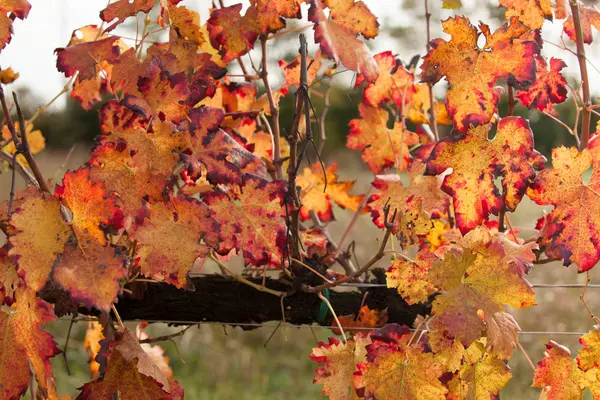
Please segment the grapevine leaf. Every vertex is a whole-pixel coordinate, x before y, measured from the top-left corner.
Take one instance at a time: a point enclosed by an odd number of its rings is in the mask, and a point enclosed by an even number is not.
[[[351,120],[349,124],[350,131],[347,137],[347,148],[362,151],[362,159],[369,167],[372,172],[377,174],[397,163],[401,170],[406,169],[411,159],[408,147],[418,143],[418,138],[416,134],[407,130],[401,122],[395,121],[392,129],[388,128],[388,112],[384,109],[373,107],[362,103],[358,105],[361,118]]]
[[[448,112],[458,130],[465,132],[472,125],[481,125],[489,123],[495,113],[500,96],[494,89],[495,82],[501,78],[506,78],[509,85],[522,90],[528,87],[535,81],[535,70],[534,55],[539,54],[540,48],[537,41],[539,34],[520,22],[514,17],[492,34],[488,26],[480,23],[480,29],[487,40],[482,48],[476,44],[480,34],[466,17],[457,16],[443,21],[444,31],[453,37],[448,41],[439,38],[431,42],[431,50],[424,58],[422,80],[433,84],[445,76],[450,86],[447,93],[446,104]]]
[[[372,343],[367,346],[367,362],[358,364],[358,371],[354,374],[356,390],[360,397],[383,399],[391,399],[440,400],[445,399],[446,389],[442,384],[439,379],[443,372],[442,366],[434,357],[433,353],[427,352],[424,343],[408,344],[412,334],[408,327],[391,324],[371,335]]]
[[[533,134],[527,121],[519,117],[507,117],[499,121],[496,135],[492,140],[488,140],[489,124],[472,128],[465,134],[445,138],[439,142],[433,150],[427,164],[426,175],[439,175],[449,168],[453,171],[443,179],[442,189],[453,197],[457,225],[463,234],[488,219],[490,214],[497,214],[504,205],[509,210],[514,210],[519,203],[535,177],[535,169],[541,169],[545,160],[533,147]],[[499,193],[494,181],[497,177],[502,177],[503,195]]]
[[[546,346],[545,357],[538,364],[535,371],[532,387],[543,388],[542,395],[546,399],[577,400],[582,399],[582,392],[584,380],[584,374],[578,367],[576,361],[572,359],[569,349],[551,340]]]
[[[330,8],[330,18],[334,21],[342,26],[347,27],[361,34],[366,38],[371,39],[376,37],[379,32],[379,24],[375,15],[374,16],[363,1],[347,0],[323,0],[325,5]]]
[[[586,377],[585,384],[589,389],[594,397],[597,398],[600,396],[600,369],[599,365],[600,355],[600,332],[597,325],[593,330],[582,336],[579,341],[583,347],[578,353],[576,361],[577,361],[578,368],[584,372]]]
[[[393,100],[398,107],[402,110],[403,104],[408,104],[411,96],[415,89],[413,83],[415,76],[404,67],[398,57],[394,55],[390,50],[377,54],[373,57],[378,67],[379,75],[375,81],[367,84],[363,92],[363,102],[371,106],[378,107],[383,103]],[[359,74],[356,81],[356,87],[368,79],[361,74]]]
[[[66,78],[75,75],[78,71],[78,78],[81,80],[88,80],[96,77],[96,68],[103,60],[112,63],[116,61],[120,54],[120,48],[116,42],[120,39],[116,37],[109,37],[104,39],[71,45],[66,48],[59,48],[54,51],[57,53],[57,67],[58,71],[65,73]]]
[[[588,7],[579,1],[576,1],[579,10],[581,27],[584,43],[591,44],[593,40],[592,30],[592,26],[598,30],[600,27],[600,12],[593,6]],[[570,39],[574,41],[576,40],[576,31],[570,7],[570,1],[566,0],[556,0],[555,15],[557,19],[565,19],[563,26],[564,33],[567,34]]]
[[[501,243],[494,239],[486,228],[481,227],[470,232],[463,238],[463,249],[454,248],[445,253],[444,260],[435,261],[429,272],[429,282],[444,291],[433,301],[432,310],[435,318],[430,325],[442,331],[446,330],[466,346],[479,338],[484,330],[484,325],[478,314],[478,310],[482,310],[485,316],[492,316],[498,312],[504,311],[504,304],[518,309],[535,305],[535,297],[530,284],[523,276],[523,271],[511,261],[511,258],[507,256]],[[488,333],[493,337],[496,332]]]
[[[10,84],[17,80],[19,78],[20,74],[12,69],[12,67],[8,67],[0,70],[0,83],[5,84]]]
[[[429,124],[429,115],[431,111],[431,99],[429,95],[428,84],[421,84],[414,85],[415,93],[410,97],[410,101],[406,104],[407,108],[406,113],[406,118],[415,124]],[[434,101],[434,108],[437,124],[446,125],[450,125],[452,122],[448,115],[448,114],[445,104]]]
[[[464,347],[461,342],[456,339],[446,331],[435,331],[428,334],[429,339],[428,343],[435,355],[434,354],[435,359],[443,365],[444,371],[455,372],[461,368],[466,349]]]
[[[146,76],[149,72],[148,68],[150,64],[149,62],[142,63],[136,56],[136,52],[135,48],[131,48],[121,54],[117,60],[113,63],[113,67],[111,73],[111,85],[115,93],[121,91],[123,95],[133,95],[138,97],[142,96],[138,88],[138,80],[140,76]]]
[[[445,9],[458,9],[462,8],[462,1],[460,0],[443,0],[442,3],[442,8]]]
[[[240,13],[243,4],[236,4],[231,6],[219,9],[214,9],[207,23],[207,28],[211,44],[214,48],[218,50],[224,62],[228,62],[237,58],[245,54],[253,48],[260,31],[260,27],[252,11],[243,16]]]
[[[0,51],[5,48],[5,47],[11,40],[13,32],[13,25],[12,27],[13,20],[7,14],[14,14],[14,16],[22,20],[28,17],[31,6],[27,0],[2,0],[0,3]]]
[[[493,314],[485,314],[484,319],[486,323],[488,343],[488,346],[492,353],[503,359],[509,359],[514,349],[519,342],[518,339],[518,332],[521,330],[517,322],[512,315],[505,312],[497,312]]]
[[[353,375],[356,369],[356,364],[365,361],[366,352],[365,348],[370,342],[368,335],[359,333],[343,344],[336,338],[330,336],[329,343],[319,342],[317,347],[313,348],[310,358],[317,363],[325,363],[325,365],[317,368],[314,378],[313,383],[323,385],[322,394],[332,400],[348,400],[357,398],[353,385],[354,380]]]
[[[540,173],[528,191],[528,195],[537,203],[543,205],[553,205],[554,209],[546,218],[545,223],[541,230],[539,243],[549,257],[562,259],[565,266],[576,263],[580,273],[589,270],[600,260],[600,223],[594,210],[600,207],[600,199],[598,195],[600,188],[600,141],[593,140],[590,144],[589,149],[584,149],[580,154],[576,148],[560,147],[553,149],[553,168]],[[583,175],[590,167],[594,167],[589,183],[584,183]]]
[[[526,90],[519,90],[516,95],[526,107],[532,109],[536,108],[540,111],[545,112],[552,112],[554,104],[558,104],[564,102],[567,96],[567,90],[566,88],[568,84],[561,71],[566,65],[563,61],[555,58],[550,58],[550,69],[547,69],[547,63],[543,57],[539,56],[536,59],[537,70],[536,75],[536,81]]]
[[[75,171],[70,171],[65,174],[63,178],[62,185],[58,185],[55,190],[55,195],[72,213],[71,225],[77,238],[81,241],[89,239],[102,246],[107,245],[106,233],[103,231],[111,224],[111,220],[119,211],[116,205],[116,200],[113,196],[108,196],[104,184],[90,181],[90,168],[81,168]]]
[[[148,216],[137,224],[135,229],[132,233],[132,238],[138,242],[139,247],[135,255],[140,259],[141,273],[150,278],[172,284],[179,288],[184,287],[193,288],[187,275],[197,258],[207,256],[211,246],[216,246],[218,242],[218,226],[212,218],[206,205],[192,198],[176,197],[167,203],[161,202],[147,204],[147,210]]]
[[[533,29],[541,29],[544,22],[546,20],[552,21],[552,5],[550,0],[499,0],[500,6],[507,8],[505,15],[506,20],[515,16],[527,26]]]
[[[172,377],[173,372],[169,364],[169,358],[164,355],[164,349],[159,345],[152,345],[148,343],[140,343],[141,347],[144,351],[150,358],[158,368],[163,375],[168,378]],[[142,322],[136,326],[136,336],[140,341],[145,339],[149,339],[149,337],[143,329],[148,326],[148,322]]]
[[[245,259],[255,265],[262,265],[268,262],[271,254],[280,255],[285,246],[286,228],[284,218],[286,214],[284,204],[286,183],[282,181],[270,182],[252,175],[245,175],[241,186],[234,186],[228,191],[216,191],[204,194],[203,198],[209,206],[215,218],[220,225],[221,241],[219,250],[220,254],[227,254],[232,248],[242,252]]]
[[[87,328],[84,340],[84,350],[89,354],[90,358],[90,373],[93,379],[99,376],[100,364],[95,360],[96,356],[100,353],[101,347],[100,341],[104,339],[103,329],[102,324],[98,321],[88,321]]]
[[[108,5],[105,9],[100,12],[100,18],[105,22],[109,23],[116,19],[116,21],[104,29],[105,32],[110,32],[129,17],[134,16],[139,12],[147,13],[154,7],[154,0],[120,0]]]
[[[10,304],[14,301],[15,293],[22,280],[19,277],[17,273],[17,267],[8,255],[8,246],[6,245],[0,248],[0,306],[5,303]]]
[[[25,120],[27,140],[28,138],[29,149],[32,154],[36,154],[42,151],[46,146],[45,138],[40,130],[34,130],[32,125]],[[1,132],[1,136],[3,140],[8,140],[12,138],[11,134],[7,126],[4,125]],[[15,154],[16,150],[16,145],[12,141],[1,150],[3,150],[10,154]],[[22,154],[17,155],[17,161],[18,161],[25,166],[29,166],[28,162]],[[20,125],[17,121],[14,126],[17,131],[20,131]]]
[[[369,50],[363,41],[357,38],[358,31],[352,26],[344,25],[350,22],[342,20],[341,22],[327,18],[322,9],[319,0],[311,0],[311,4],[308,14],[308,19],[314,23],[315,42],[319,44],[322,52],[337,63],[341,62],[348,68],[363,75],[367,81],[372,82],[376,80],[378,75],[377,65],[370,54]],[[366,12],[364,16],[368,20],[370,12],[364,7],[358,7]]]
[[[287,63],[283,60],[279,60],[279,65],[283,70],[284,78],[285,82],[284,86],[288,88],[293,86],[298,87],[300,86],[301,62],[301,57],[297,56],[293,61]],[[307,57],[307,64],[310,68],[307,68],[307,83],[310,87],[314,81],[321,66],[321,62],[320,58]]]
[[[351,314],[349,315],[342,315],[338,316],[339,323],[343,328],[346,335],[350,332],[354,333],[358,333],[365,330],[365,328],[370,328],[372,329],[384,327],[386,325],[388,318],[388,312],[387,308],[381,310],[375,309],[371,309],[367,306],[362,306],[358,315]],[[337,335],[341,335],[341,331],[336,321],[333,321],[331,327],[332,332]]]
[[[197,45],[201,45],[206,41],[200,29],[200,17],[198,13],[183,6],[176,7],[172,5],[169,9],[169,15],[171,27],[175,30],[180,37]]]
[[[275,32],[285,27],[286,25],[284,18],[301,18],[301,4],[306,0],[279,0],[275,1],[269,0],[251,0],[252,5],[250,15],[254,12],[262,33]]]
[[[64,221],[61,215],[61,204],[57,199],[49,194],[39,191],[29,192],[29,196],[22,201],[20,208],[13,213],[9,222],[14,229],[8,240],[12,247],[9,251],[9,255],[17,260],[20,275],[23,276],[28,287],[35,291],[40,290],[47,280],[56,257],[62,252],[65,245],[72,234],[72,230]],[[43,236],[38,232],[44,232]]]
[[[53,309],[51,305],[36,297],[35,291],[28,288],[19,288],[16,293],[16,303],[9,311],[0,310],[0,358],[0,393],[4,399],[17,399],[24,395],[30,382],[30,363],[38,384],[38,393],[45,397],[53,388],[53,382],[54,378],[50,358],[60,353],[51,334],[43,330],[41,326],[55,320]]]
[[[341,207],[356,211],[361,203],[363,196],[357,195],[352,195],[348,193],[354,186],[354,182],[348,181],[338,182],[337,169],[337,163],[330,166],[325,170],[326,180],[320,164],[316,163],[312,168],[305,168],[302,175],[299,175],[296,180],[296,184],[301,187],[301,199],[302,207],[300,210],[300,215],[302,219],[306,219],[310,218],[310,211],[314,210],[322,221],[329,221],[333,219],[333,215],[331,201],[333,201]]]
[[[437,258],[434,254],[428,251],[422,251],[418,253],[417,257],[414,261],[409,261],[399,257],[393,260],[392,265],[386,272],[386,280],[388,288],[397,288],[398,292],[409,305],[427,301],[428,297],[435,292],[435,287],[428,281],[427,276],[432,264]]]

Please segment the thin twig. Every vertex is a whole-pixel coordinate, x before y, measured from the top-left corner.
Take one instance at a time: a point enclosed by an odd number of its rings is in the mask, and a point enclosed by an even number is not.
[[[436,142],[439,141],[439,134],[437,125],[436,114],[434,104],[435,99],[433,92],[433,87],[431,83],[427,83],[430,103],[429,118],[429,124],[431,128]],[[431,40],[430,33],[430,22],[431,14],[429,11],[428,0],[424,0],[425,11],[426,29],[426,41],[427,39],[426,48],[427,52],[429,52],[431,48],[430,44]]]
[[[347,341],[347,339],[342,326],[331,304],[327,298],[325,297],[319,292],[318,295],[320,299],[324,302],[325,302],[333,316],[335,321],[337,325],[340,330],[342,336],[345,344]]]
[[[35,178],[27,168],[17,160],[15,166],[19,173],[28,184],[39,186]],[[0,150],[0,158],[4,159],[12,165],[13,156],[3,150]]]
[[[56,94],[51,100],[44,105],[38,108],[31,118],[28,120],[27,125],[28,128],[33,125],[33,122],[42,114],[59,98],[64,94],[67,93],[69,88],[73,82],[76,76],[72,76],[67,82],[61,90],[61,91]]]
[[[268,37],[267,40],[272,40],[282,35],[284,35],[290,33],[301,31],[314,26],[314,24],[310,24],[302,26],[301,26],[280,31]]]
[[[115,306],[113,304],[111,307],[114,314],[120,327],[124,330],[125,328],[125,326]]]
[[[576,36],[576,40],[577,56],[579,64],[583,96],[583,102],[581,135],[579,147],[580,151],[587,147],[589,139],[591,116],[590,110],[587,108],[591,105],[591,101],[587,68],[587,64],[585,52],[579,7],[579,2],[575,0],[569,0]]]
[[[320,122],[320,136],[319,141],[318,152],[321,156],[326,142],[326,128],[325,124],[330,105],[330,100],[329,96],[331,87],[327,86],[324,93],[324,106],[321,114],[319,124]]]
[[[177,332],[171,334],[150,338],[139,340],[139,343],[152,343],[170,340],[176,337],[181,336],[188,330],[195,325],[188,325],[187,327]]]
[[[370,194],[372,187],[370,184],[362,200],[349,223],[348,224],[339,242],[338,250],[333,254],[337,257],[341,252],[341,250],[345,241],[349,236],[351,230],[358,218],[361,214],[367,203],[370,197]]]
[[[69,340],[73,325],[74,325],[75,319],[78,316],[75,314],[73,314],[68,330],[63,351],[63,357],[68,376],[71,376],[71,374],[67,357],[68,347]]]
[[[585,300],[585,295],[587,291],[588,287],[589,284],[591,280],[589,276],[589,271],[586,271],[586,281],[585,286],[580,296],[580,299],[587,311],[590,317],[594,322],[596,325],[600,324],[600,319],[594,315],[594,314],[590,308]]]

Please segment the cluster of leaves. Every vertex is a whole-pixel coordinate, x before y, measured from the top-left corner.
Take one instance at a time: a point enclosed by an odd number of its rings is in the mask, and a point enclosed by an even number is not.
[[[434,39],[418,74],[389,50],[372,56],[363,40],[377,37],[379,24],[364,2],[351,0],[254,0],[243,14],[241,4],[213,8],[204,26],[198,13],[172,0],[116,0],[99,13],[103,25],[77,28],[67,46],[56,50],[58,70],[72,79],[71,96],[87,109],[100,102],[100,136],[87,164],[66,174],[53,191],[42,178],[0,205],[0,226],[9,240],[0,250],[1,351],[14,356],[0,357],[0,388],[4,398],[19,398],[27,389],[33,371],[41,397],[57,398],[49,359],[59,353],[53,339],[41,326],[55,319],[53,306],[35,295],[50,287],[62,289],[74,305],[101,311],[102,324],[89,326],[87,345],[93,360],[94,380],[81,388],[80,399],[110,398],[117,390],[126,399],[144,391],[151,398],[183,398],[183,391],[171,377],[160,349],[140,343],[143,335],[112,324],[108,313],[140,277],[192,290],[189,272],[208,258],[222,264],[234,253],[242,257],[248,272],[275,267],[293,279],[294,268],[310,258],[326,274],[339,261],[347,274],[318,287],[293,286],[314,293],[360,276],[327,233],[325,224],[334,219],[333,203],[359,214],[366,209],[374,221],[398,245],[386,275],[388,284],[409,304],[432,301],[431,315],[417,321],[414,329],[393,325],[340,341],[334,338],[314,349],[311,358],[321,363],[314,380],[330,398],[395,398],[434,399],[493,398],[511,377],[507,362],[518,343],[519,326],[508,310],[535,306],[535,295],[524,275],[544,256],[587,271],[600,260],[600,226],[597,222],[600,145],[582,132],[581,148],[555,148],[552,168],[544,170],[546,160],[536,150],[527,119],[498,115],[499,83],[505,82],[512,101],[552,116],[552,106],[568,97],[563,61],[543,57],[541,31],[544,20],[566,18],[563,31],[580,46],[592,40],[591,28],[599,19],[597,10],[560,1],[553,8],[548,1],[500,1],[508,20],[493,33],[487,24],[473,25],[467,17],[457,15],[441,22],[450,39]],[[321,91],[320,77],[329,79],[339,63],[357,73],[356,85],[363,92],[359,118],[350,121],[346,147],[361,152],[363,161],[374,175],[374,196],[352,195],[353,182],[339,181],[335,163],[324,168],[318,163],[299,171],[298,141],[306,149],[311,140],[310,119],[282,137],[278,119],[278,102],[295,88],[300,97]],[[551,343],[535,374],[534,386],[543,388],[546,398],[578,398],[585,387],[600,399],[596,330],[581,338],[585,346],[575,363],[565,349]],[[293,19],[300,18],[304,2],[319,51],[313,58],[280,62],[284,82],[272,89],[267,70],[267,43]],[[31,155],[44,147],[42,134],[21,118],[18,136],[10,120],[2,131],[3,152],[26,171]],[[525,241],[504,226],[507,213],[515,210],[525,196],[555,209],[537,222],[538,235]],[[0,1],[0,49],[10,41],[13,19],[26,17],[30,7],[26,0]],[[113,33],[120,24],[139,13],[146,14],[143,33],[133,44]],[[263,60],[250,76],[243,59],[259,42]],[[356,325],[380,326],[387,317],[364,309]],[[445,102],[435,102],[431,87],[444,78],[449,85]],[[151,28],[169,33],[167,43],[146,43]],[[242,65],[243,76],[228,76],[228,66],[235,60]],[[437,124],[453,125],[451,135],[439,139]],[[300,254],[294,254],[290,242],[301,240]],[[582,176],[590,167],[594,169],[588,182]],[[410,183],[404,184],[400,174],[406,170]],[[257,81],[263,82],[265,93],[260,97]],[[418,128],[410,132],[408,121]]]

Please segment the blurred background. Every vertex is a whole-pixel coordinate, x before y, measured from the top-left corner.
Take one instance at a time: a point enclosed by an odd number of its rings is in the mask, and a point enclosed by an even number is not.
[[[309,359],[311,348],[332,334],[328,329],[282,327],[273,334],[274,326],[249,331],[217,325],[203,325],[190,329],[183,337],[162,344],[171,361],[174,376],[185,387],[187,399],[314,399],[320,397],[321,386],[311,384],[316,364]],[[15,22],[15,37],[0,56],[1,68],[12,67],[21,77],[7,89],[18,92],[27,118],[56,95],[66,82],[55,66],[54,48],[66,46],[73,30],[88,24],[99,24],[98,12],[106,6],[106,0],[30,0],[33,7],[28,20]],[[581,289],[553,288],[536,288],[538,307],[513,312],[526,334],[520,335],[521,342],[534,363],[542,358],[546,343],[552,339],[570,348],[574,355],[579,348],[578,335],[592,328],[592,322],[580,300]],[[46,177],[59,181],[66,170],[76,168],[86,162],[98,131],[97,108],[85,112],[75,101],[64,95],[35,121],[35,128],[42,130],[48,147],[36,157]],[[333,81],[326,127],[328,139],[324,155],[326,162],[338,162],[341,180],[356,180],[355,193],[365,193],[373,177],[362,164],[359,153],[344,148],[348,122],[358,116],[357,106],[361,98],[360,89],[354,89],[352,72],[338,74]],[[390,49],[406,63],[416,55],[425,55],[426,38],[423,0],[363,0],[380,20],[381,36],[368,43],[374,53]],[[86,326],[84,322],[73,325],[67,353],[70,376],[61,355],[53,359],[59,393],[75,395],[79,386],[89,380],[88,357],[82,348]],[[441,10],[441,0],[431,0],[432,38],[443,36],[439,21],[456,13],[467,15],[474,24],[480,19],[495,29],[503,23],[503,9],[499,9],[496,1],[463,0],[464,8],[456,11]],[[538,150],[549,159],[552,147],[576,143],[566,130],[550,118],[535,111],[531,112],[517,105],[515,113],[530,119]],[[517,350],[509,363],[514,376],[500,397],[508,399],[532,399],[538,396],[537,390],[531,389],[532,371],[522,354]],[[573,55],[558,48],[562,45],[560,23],[546,23],[543,36],[550,42],[544,44],[543,55],[560,57],[567,63],[566,74],[573,87],[579,88],[577,62]],[[554,263],[535,267],[528,278],[533,284],[585,283],[585,277],[577,274],[576,270]],[[277,60],[291,61],[297,54],[297,32],[270,41],[271,64],[269,74],[275,77],[274,88],[282,79]],[[367,260],[375,250],[381,233],[365,215],[354,227],[352,237],[356,242],[357,256],[362,261]],[[515,213],[509,213],[510,220],[523,237],[531,236],[537,219],[543,215],[544,208],[537,206],[526,198]],[[600,55],[597,41],[586,48],[590,62],[590,82],[595,103],[600,83]],[[349,211],[335,208],[336,219],[329,228],[334,238],[339,238],[352,215]],[[557,117],[569,126],[574,124],[576,107],[570,98],[556,108]],[[291,126],[293,93],[281,101],[281,127]],[[60,348],[64,347],[69,318],[52,324],[49,328],[56,336]],[[183,0],[182,4],[199,11],[203,21],[207,19],[210,1]],[[7,200],[10,177],[8,169],[2,169],[0,176],[0,201]],[[585,297],[592,311],[599,312],[600,289],[589,289]],[[165,324],[153,324],[146,331],[153,337],[178,330]],[[131,18],[117,33],[135,37],[136,22]],[[600,269],[596,268],[589,273],[593,283],[600,283]],[[313,100],[318,114],[323,110],[322,100],[316,96]],[[440,98],[446,90],[443,80],[435,88]],[[499,115],[506,115],[506,98],[502,98]],[[307,21],[288,21],[288,27],[302,26]],[[549,331],[570,332],[575,334],[544,334]],[[572,50],[575,46],[565,37],[565,42]],[[258,53],[253,51],[249,56],[257,59]],[[592,131],[596,130],[596,118],[592,122]],[[383,259],[377,266],[388,267]]]

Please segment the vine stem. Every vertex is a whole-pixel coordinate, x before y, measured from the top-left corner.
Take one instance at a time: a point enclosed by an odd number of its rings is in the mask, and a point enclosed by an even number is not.
[[[586,59],[581,20],[578,1],[574,0],[570,0],[569,2],[572,14],[576,36],[576,41],[577,55],[581,77],[582,91],[583,93],[581,138],[579,147],[580,151],[587,148],[589,138],[591,117],[591,113],[589,109],[591,105],[590,93]]]
[[[280,140],[279,110],[275,102],[273,92],[268,79],[267,56],[267,37],[263,35],[260,39],[262,54],[260,75],[264,84],[270,108],[272,122],[273,138],[273,162],[275,166],[276,179],[283,179],[283,171],[281,155]]]
[[[439,141],[439,135],[438,131],[434,101],[433,89],[432,85],[428,82],[428,90],[430,103],[429,120],[429,124],[433,132],[434,137],[436,142]],[[431,40],[430,33],[430,24],[431,14],[429,11],[428,0],[424,0],[425,11],[426,29],[426,40],[427,38],[426,49],[428,53],[431,47],[430,44]]]
[[[534,372],[536,369],[536,368],[530,357],[529,357],[527,353],[519,341],[517,339],[516,344],[517,346],[523,354],[526,359],[528,363]]]
[[[167,335],[144,339],[139,340],[139,343],[153,343],[157,342],[170,340],[176,337],[181,336],[188,330],[195,325],[190,325],[185,328],[180,330],[180,331],[170,334]]]
[[[323,302],[325,302],[332,314],[340,331],[345,343],[347,342],[347,339],[342,326],[331,304],[327,298],[325,297],[324,297],[319,291],[318,296]]]
[[[27,168],[17,160],[15,163],[15,166],[20,174],[23,178],[28,184],[36,185],[37,186],[38,184],[35,178]],[[0,149],[0,158],[4,159],[12,165],[13,156],[5,151]]]
[[[227,267],[211,253],[208,257],[212,260],[222,269],[228,273],[229,273],[232,278],[239,282],[250,286],[259,291],[271,294],[278,297],[284,297],[286,294],[283,292],[276,291],[260,285],[254,283],[239,275],[232,271]]]

